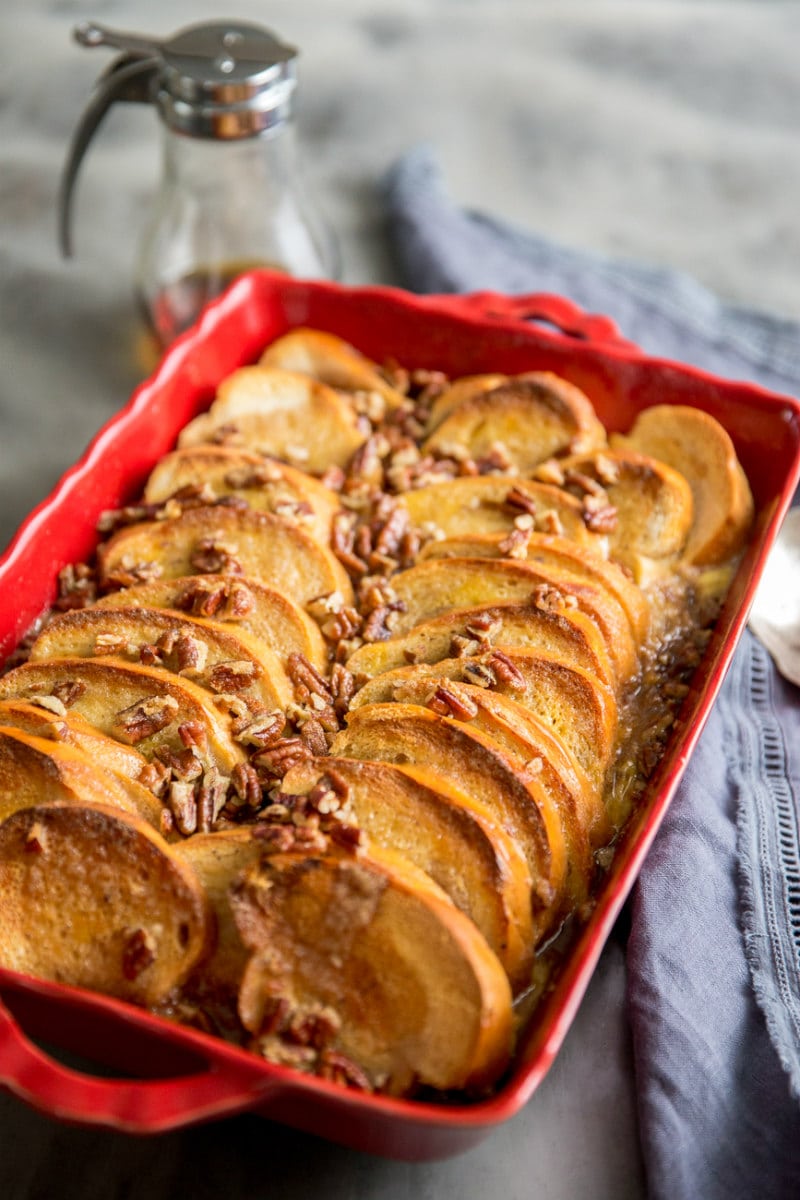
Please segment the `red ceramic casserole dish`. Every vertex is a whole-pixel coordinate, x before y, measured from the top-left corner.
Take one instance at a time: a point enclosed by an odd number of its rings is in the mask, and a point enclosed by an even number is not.
[[[257,358],[265,344],[298,324],[336,332],[378,361],[391,356],[408,365],[439,368],[453,374],[553,370],[585,389],[609,430],[627,430],[639,411],[656,403],[691,404],[715,416],[730,432],[756,498],[755,531],[657,773],[627,828],[589,920],[575,940],[552,989],[523,1038],[512,1071],[492,1098],[472,1104],[432,1103],[361,1095],[269,1063],[203,1034],[168,1023],[118,1001],[0,971],[0,1084],[53,1116],[135,1132],[156,1132],[247,1110],[376,1154],[421,1160],[462,1152],[520,1109],[542,1080],[569,1027],[611,927],[637,875],[716,695],[743,627],[757,580],[800,475],[800,402],[750,386],[721,380],[696,370],[647,357],[621,339],[611,321],[579,312],[569,302],[550,296],[508,298],[486,293],[463,297],[415,297],[385,288],[349,289],[258,272],[241,279],[166,356],[157,372],[95,438],[85,455],[25,523],[0,563],[0,661],[54,599],[56,574],[63,565],[90,557],[97,539],[93,528],[100,512],[134,499],[155,461],[172,447],[180,427],[208,405],[221,378]],[[62,1066],[36,1046],[35,1036],[135,1077],[99,1078]]]

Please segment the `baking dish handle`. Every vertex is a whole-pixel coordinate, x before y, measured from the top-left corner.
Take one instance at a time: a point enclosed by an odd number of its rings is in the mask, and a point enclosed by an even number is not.
[[[511,296],[489,291],[483,291],[461,296],[436,297],[461,312],[484,319],[542,324],[552,326],[566,336],[592,344],[605,347],[612,346],[632,350],[638,349],[635,344],[623,338],[616,323],[609,316],[586,312],[573,302],[559,295],[547,293],[536,293]]]
[[[143,1080],[97,1077],[66,1066],[50,1057],[27,1037],[0,999],[0,1085],[51,1117],[133,1133],[154,1133],[242,1111],[266,1100],[277,1083],[265,1076],[262,1064],[255,1058],[252,1065],[231,1056],[226,1058],[223,1068],[206,1059],[197,1070],[174,1077]],[[202,1052],[193,1042],[190,1053],[198,1060]]]

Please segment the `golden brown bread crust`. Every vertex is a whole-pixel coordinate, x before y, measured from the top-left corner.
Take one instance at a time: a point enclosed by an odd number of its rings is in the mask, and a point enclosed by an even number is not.
[[[251,576],[284,593],[302,607],[317,597],[339,591],[348,603],[352,601],[352,588],[347,574],[332,554],[300,526],[270,513],[213,506],[185,510],[179,518],[134,525],[119,530],[97,550],[100,580],[105,589],[155,579],[179,577],[216,570]]]
[[[410,704],[368,705],[349,714],[347,728],[335,737],[330,749],[333,755],[426,767],[452,781],[460,790],[484,803],[524,854],[531,873],[534,896],[534,925],[536,942],[551,927],[562,907],[569,866],[561,815],[551,795],[541,786],[536,769],[528,769],[520,759],[508,753],[493,739],[469,725]]]
[[[519,521],[541,532],[560,533],[574,541],[594,546],[601,555],[606,549],[606,538],[590,531],[586,525],[580,501],[562,489],[546,483],[510,476],[509,475],[465,476],[415,489],[398,497],[398,503],[408,512],[411,525],[425,534],[437,538],[496,533],[509,534]]]
[[[590,876],[588,833],[597,823],[602,804],[600,795],[578,763],[548,726],[534,714],[512,699],[473,684],[413,675],[401,686],[400,693],[388,698],[396,703],[421,706],[446,717],[451,717],[483,733],[507,753],[518,759],[521,768],[535,771],[539,784],[548,794],[559,813],[570,865],[568,889],[575,900],[583,900]]]
[[[59,615],[48,623],[32,647],[30,661],[69,657],[95,658],[110,654],[117,658],[141,662],[143,651],[149,651],[155,665],[191,680],[215,694],[233,693],[247,701],[256,701],[272,709],[285,709],[293,697],[292,687],[284,669],[272,651],[246,632],[209,620],[190,617],[174,610],[151,608],[100,607],[77,610]]]
[[[328,656],[323,637],[316,623],[293,600],[247,575],[201,575],[161,579],[124,588],[101,597],[95,602],[98,607],[120,607],[137,606],[172,609],[197,617],[212,619],[236,630],[241,629],[257,638],[278,656],[283,666],[292,653],[301,654],[318,668],[326,666]]]
[[[611,444],[635,450],[661,460],[682,474],[691,487],[694,509],[692,525],[682,556],[687,562],[702,566],[724,562],[740,551],[750,531],[754,510],[753,497],[729,435],[715,419],[703,411],[686,406],[657,405],[640,413],[627,437],[617,435]]]
[[[402,1095],[416,1084],[479,1091],[493,1084],[509,1060],[512,1031],[511,998],[505,974],[475,927],[438,889],[421,885],[420,877],[399,859],[390,862],[386,855],[352,858],[280,855],[265,859],[234,891],[233,906],[240,934],[253,953],[240,991],[239,1010],[243,1023],[256,1038],[260,1053],[281,1059],[281,1025],[273,1032],[279,1000],[287,1003],[286,1023],[314,1020],[328,1034],[319,1057],[338,1052],[384,1091]]]
[[[321,472],[331,465],[344,466],[365,440],[366,434],[360,429],[355,411],[335,390],[304,375],[268,366],[241,367],[222,382],[209,412],[197,417],[184,428],[179,439],[180,449],[224,439],[226,443],[285,460],[309,472]]]
[[[339,509],[337,496],[316,479],[287,464],[239,449],[224,446],[202,445],[172,452],[159,461],[145,484],[144,501],[149,504],[165,502],[183,489],[196,490],[211,501],[225,497],[234,497],[246,503],[253,509],[266,511],[297,521],[324,545],[329,545],[332,518]]]
[[[664,462],[621,445],[614,445],[588,454],[571,456],[548,465],[551,476],[554,471],[564,480],[564,485],[578,496],[592,490],[590,484],[598,485],[600,502],[609,504],[613,510],[613,520],[608,535],[610,557],[630,567],[636,579],[641,571],[640,559],[672,560],[683,550],[692,524],[694,505],[690,486],[682,474]]]
[[[160,829],[162,805],[149,790],[128,776],[119,774],[102,766],[76,747],[49,740],[10,726],[0,726],[0,823],[17,810],[40,804],[105,804],[138,817],[155,829]]]
[[[245,756],[244,750],[232,738],[230,716],[217,708],[211,694],[188,679],[180,679],[170,672],[110,658],[98,659],[65,658],[23,664],[0,678],[0,696],[25,698],[60,695],[65,703],[107,736],[131,744],[150,761],[162,748],[179,753],[186,748],[179,733],[183,726],[194,722],[201,727],[204,735],[204,751],[209,762],[227,775]]]
[[[392,625],[392,633],[398,637],[425,621],[447,612],[455,614],[478,604],[521,603],[536,595],[538,589],[553,592],[565,602],[576,606],[594,621],[604,640],[619,683],[626,684],[638,669],[637,648],[626,613],[617,599],[602,583],[580,576],[577,571],[561,565],[503,559],[451,558],[427,561],[392,577],[392,589],[404,607]]]
[[[619,603],[624,611],[637,645],[641,647],[647,636],[650,620],[648,603],[642,591],[615,563],[602,558],[590,548],[578,545],[563,537],[531,532],[519,544],[521,552],[509,554],[508,539],[498,534],[472,535],[460,538],[450,538],[429,543],[424,558],[510,558],[514,561],[562,569],[572,576],[597,584],[609,592]]]
[[[359,683],[385,671],[417,662],[435,662],[459,652],[467,658],[493,646],[517,646],[540,649],[559,654],[569,663],[584,668],[616,690],[617,680],[605,641],[593,620],[578,609],[565,605],[554,592],[543,602],[487,604],[442,615],[421,623],[406,634],[392,637],[388,640],[364,645],[350,656],[346,664]]]
[[[138,780],[147,764],[145,757],[134,748],[103,735],[78,713],[68,709],[54,696],[40,703],[12,698],[0,700],[0,726],[17,729],[35,736],[75,747],[99,765],[134,780]]]
[[[528,985],[533,958],[530,875],[524,857],[484,804],[456,788],[451,782],[430,769],[333,756],[297,765],[283,779],[282,792],[304,795],[316,787],[329,786],[332,779],[346,794],[345,808],[370,843],[394,849],[426,873],[446,892],[454,904],[475,922],[517,989]]]
[[[207,902],[197,880],[154,830],[134,816],[100,805],[57,806],[41,804],[17,812],[0,824],[0,961],[4,967],[73,985],[85,987],[145,1005],[154,1005],[182,982],[206,951],[209,935]]]
[[[379,373],[377,366],[358,350],[334,334],[299,326],[270,344],[259,360],[261,365],[305,374],[335,389],[351,393],[378,393],[389,410],[402,404],[403,398]]]
[[[591,782],[597,795],[603,795],[606,772],[614,751],[617,725],[617,705],[612,690],[588,672],[544,651],[530,650],[511,645],[503,646],[464,658],[447,658],[434,663],[420,663],[399,668],[374,676],[357,691],[350,704],[351,710],[366,704],[410,700],[419,690],[422,681],[453,681],[478,685],[510,697],[524,706],[546,723],[574,757]],[[593,844],[600,844],[610,833],[601,808],[590,828]]]
[[[590,401],[581,390],[563,379],[548,372],[531,372],[511,378],[496,388],[473,395],[457,403],[443,418],[423,444],[423,452],[447,455],[453,446],[467,451],[474,460],[487,457],[497,445],[502,446],[504,456],[521,475],[529,474],[538,464],[555,455],[587,451],[606,444],[605,429],[597,418]]]

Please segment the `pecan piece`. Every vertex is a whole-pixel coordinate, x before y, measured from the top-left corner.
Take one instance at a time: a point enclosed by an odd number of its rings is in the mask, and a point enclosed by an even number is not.
[[[125,978],[130,981],[136,980],[156,959],[156,949],[155,942],[149,931],[139,928],[128,935],[123,949],[122,960],[122,971]]]
[[[255,662],[247,660],[231,660],[216,664],[208,674],[208,684],[212,690],[218,693],[236,693],[250,687],[260,673],[258,666]]]
[[[255,810],[260,807],[263,799],[262,787],[256,770],[250,763],[240,763],[235,766],[231,775],[231,784],[234,794],[243,805]]]
[[[174,720],[179,707],[177,700],[167,694],[143,699],[118,712],[112,725],[112,735],[134,746],[143,739],[161,731]]]
[[[493,673],[497,682],[517,689],[524,687],[524,677],[519,669],[507,655],[502,650],[495,650],[488,660],[488,666]]]
[[[324,678],[305,656],[298,652],[292,652],[287,658],[287,673],[294,686],[299,699],[305,698],[306,693],[319,696],[327,703],[331,703],[333,699],[329,686]]]
[[[243,568],[234,555],[235,547],[229,547],[221,543],[215,542],[213,538],[200,540],[189,560],[194,570],[201,574],[243,574]]]
[[[272,746],[267,747],[259,751],[254,755],[252,760],[261,775],[274,779],[280,779],[293,767],[309,760],[312,756],[308,746],[300,737],[284,738]]]
[[[86,691],[86,684],[78,680],[66,680],[56,684],[52,689],[52,695],[58,700],[67,708],[71,707]]]
[[[195,797],[194,784],[188,781],[184,782],[175,781],[170,784],[167,800],[168,806],[173,816],[175,825],[181,834],[188,836],[196,832],[198,823],[198,815]]]
[[[438,685],[427,703],[427,707],[439,715],[462,721],[469,721],[478,715],[478,705],[467,695],[444,685]]]
[[[273,745],[278,741],[282,734],[286,724],[286,718],[282,712],[277,710],[253,716],[249,714],[236,720],[233,725],[233,733],[236,741],[242,745],[263,748]]]

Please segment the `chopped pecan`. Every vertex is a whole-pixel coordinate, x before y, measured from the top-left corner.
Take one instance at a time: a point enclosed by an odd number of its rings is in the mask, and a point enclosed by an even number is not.
[[[601,534],[612,533],[616,530],[618,522],[618,515],[616,507],[608,503],[593,504],[594,497],[586,496],[582,505],[582,514],[585,525],[592,532]]]
[[[394,611],[390,605],[382,605],[375,608],[368,616],[362,631],[362,636],[365,642],[375,642],[387,640],[391,635],[391,629],[389,623]]]
[[[127,653],[129,648],[129,642],[124,638],[112,633],[101,633],[96,635],[93,648],[93,655],[98,656],[112,655],[115,656],[121,656]]]
[[[143,739],[161,731],[174,720],[179,707],[178,703],[172,696],[162,695],[143,699],[118,712],[112,725],[113,735],[130,744],[135,745]]]
[[[509,656],[500,650],[494,650],[488,660],[487,665],[494,675],[498,683],[519,689],[524,687],[525,680],[522,673]]]
[[[427,707],[437,714],[463,721],[469,721],[478,715],[478,706],[468,695],[444,685],[438,685],[427,703]]]
[[[201,756],[208,752],[208,740],[206,727],[199,721],[189,721],[178,726],[178,735],[183,745],[187,748],[197,752]]]
[[[208,655],[208,644],[189,634],[180,634],[176,639],[173,650],[177,670],[180,674],[199,672],[204,669]]]
[[[154,760],[144,765],[138,776],[138,782],[151,791],[158,797],[162,797],[166,793],[170,779],[170,773],[168,768],[158,760]]]
[[[304,722],[300,735],[302,739],[307,745],[314,756],[321,756],[327,754],[328,746],[324,728],[318,719],[310,718]]]
[[[608,498],[603,484],[584,472],[572,469],[567,471],[565,475],[565,486],[570,490],[579,494],[591,495],[608,503]]]
[[[215,693],[237,693],[250,687],[261,672],[256,663],[250,660],[229,660],[215,665],[208,674],[207,681],[208,685]]]
[[[312,1046],[318,1050],[322,1050],[334,1040],[341,1027],[341,1020],[336,1012],[328,1006],[323,1006],[294,1012],[286,1024],[285,1035],[293,1044]]]
[[[167,796],[167,804],[173,816],[176,827],[181,834],[188,836],[196,832],[198,823],[198,813],[193,782],[172,781]]]
[[[156,959],[156,944],[152,934],[144,929],[139,928],[128,935],[125,941],[122,957],[122,971],[125,978],[130,981],[136,980]]]
[[[243,574],[243,568],[235,556],[236,547],[226,546],[222,543],[218,543],[212,538],[200,539],[190,558],[191,567],[199,574]]]
[[[337,466],[331,466],[324,472],[320,478],[320,482],[326,487],[335,492],[340,492],[345,481],[345,474],[341,467]]]
[[[506,495],[504,505],[508,510],[515,513],[519,512],[535,516],[537,511],[537,503],[536,499],[517,486],[513,486]]]
[[[320,626],[323,637],[332,642],[337,642],[345,638],[350,638],[359,632],[363,623],[362,618],[356,609],[350,606],[344,606],[334,615],[327,618]]]
[[[190,747],[180,751],[174,751],[167,747],[161,747],[157,752],[158,759],[171,773],[178,782],[189,782],[199,778],[203,771],[203,764]]]
[[[454,634],[451,641],[448,653],[448,657],[464,658],[472,656],[479,652],[482,648],[481,643],[478,639],[465,636],[461,634]]]
[[[534,478],[538,481],[557,486],[563,486],[565,479],[563,468],[557,460],[553,459],[549,459],[535,467]]]
[[[80,563],[66,566],[58,573],[58,595],[53,607],[59,611],[83,608],[93,603],[97,597],[97,588],[94,570],[86,564]]]
[[[46,831],[43,825],[40,821],[36,820],[32,823],[25,837],[24,850],[26,853],[37,854],[43,853],[46,848],[47,842],[47,836]]]
[[[67,709],[72,706],[86,691],[86,684],[78,680],[64,680],[54,685],[52,689],[52,695],[63,703]]]
[[[299,737],[284,738],[275,744],[258,751],[254,756],[252,760],[260,775],[269,779],[281,779],[291,768],[309,760],[312,756],[311,751],[307,744]]]
[[[139,648],[139,660],[143,665],[148,666],[159,665],[162,661],[160,652],[158,646],[150,643],[146,643]]]
[[[253,826],[253,837],[266,845],[269,850],[278,853],[287,853],[294,848],[296,840],[295,829],[290,825],[259,822]]]
[[[209,832],[226,804],[228,780],[221,776],[217,768],[212,766],[207,768],[204,773],[201,782],[196,791],[197,825],[198,832]]]
[[[309,695],[317,695],[323,698],[326,703],[332,703],[333,698],[329,685],[321,674],[309,661],[305,656],[298,652],[291,652],[287,660],[287,673],[294,686],[299,699],[305,698],[304,687]]]
[[[261,713],[255,716],[249,713],[233,722],[233,729],[234,739],[242,745],[263,748],[273,745],[279,740],[286,726],[286,719],[283,713],[278,710],[265,713]]]
[[[532,529],[515,527],[498,544],[498,548],[502,556],[514,559],[523,560],[527,558]],[[533,517],[528,517],[533,523]]]
[[[34,695],[30,697],[30,701],[39,707],[41,707],[61,717],[66,716],[67,708],[63,701],[55,695]]]
[[[343,718],[349,707],[356,690],[355,676],[343,664],[337,663],[332,667],[331,673],[330,688],[335,712],[339,719]]]
[[[463,674],[467,682],[485,688],[490,688],[496,685],[497,681],[497,677],[495,673],[487,663],[471,660],[467,660],[463,668]]]
[[[104,589],[111,591],[152,582],[160,578],[163,574],[163,567],[157,562],[133,562],[124,558],[119,567],[104,579]]]
[[[240,763],[235,766],[231,775],[231,785],[236,797],[245,805],[255,811],[259,808],[263,799],[262,787],[256,770],[250,763]]]
[[[363,1069],[351,1059],[337,1050],[327,1048],[320,1053],[317,1069],[317,1073],[321,1078],[335,1082],[359,1092],[372,1093],[375,1089],[369,1077]]]
[[[366,562],[356,554],[354,549],[355,539],[356,516],[349,512],[341,512],[334,515],[331,528],[331,547],[335,555],[346,569],[352,573],[358,575],[366,574],[368,568]]]

